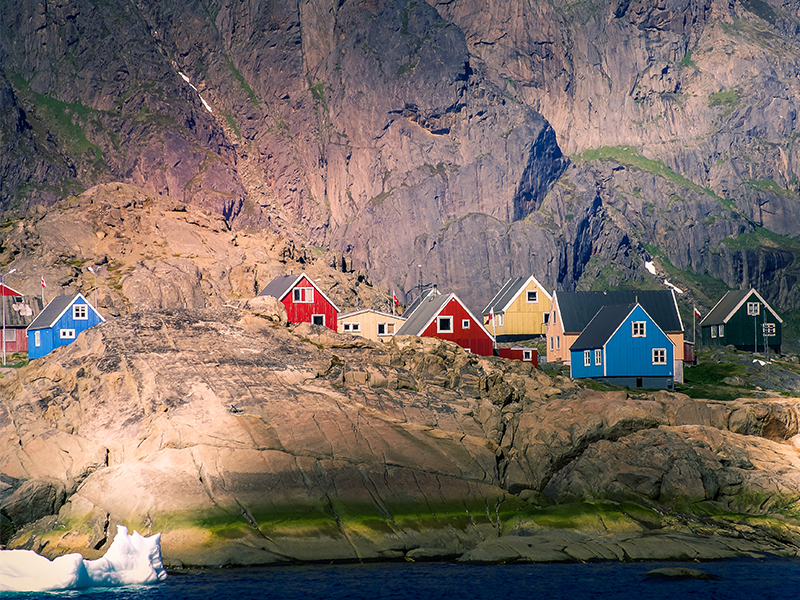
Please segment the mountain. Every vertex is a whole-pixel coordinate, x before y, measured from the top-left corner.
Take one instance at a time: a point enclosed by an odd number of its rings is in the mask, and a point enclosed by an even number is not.
[[[350,0],[243,4],[211,1],[38,3],[31,0],[10,0],[0,19],[0,198],[10,218],[31,205],[50,206],[97,183],[124,182],[210,210],[235,231],[276,231],[297,245],[329,249],[373,281],[412,296],[420,279],[459,293],[473,309],[480,309],[506,277],[533,274],[549,287],[657,286],[665,276],[685,287],[691,301],[707,310],[727,287],[756,286],[783,311],[800,308],[796,240],[800,211],[796,142],[800,4],[792,0],[689,0],[586,2]],[[657,279],[642,268],[649,258],[657,265]]]

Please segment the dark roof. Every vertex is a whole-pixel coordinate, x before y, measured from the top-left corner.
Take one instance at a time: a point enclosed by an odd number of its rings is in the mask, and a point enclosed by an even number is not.
[[[395,335],[420,335],[435,316],[453,296],[453,294],[439,295],[429,295],[423,297],[420,303],[417,307],[398,330]]]
[[[636,302],[631,304],[617,305],[608,305],[601,307],[569,349],[575,351],[589,349],[600,348],[608,341],[621,324],[633,310],[636,306]]]
[[[2,299],[5,303],[5,323],[6,327],[19,328],[27,328],[34,320],[37,315],[41,313],[43,307],[41,298],[37,296],[21,297],[23,296],[3,296]]]
[[[433,286],[428,288],[424,288],[419,297],[410,304],[403,313],[402,316],[407,319],[411,316],[411,315],[422,303],[424,299],[432,295],[438,296],[442,295],[441,294],[436,286]]]
[[[664,333],[683,332],[683,325],[679,315],[674,294],[671,290],[619,290],[621,291],[556,292],[559,312],[565,333],[575,333],[582,332],[601,308],[607,305],[624,305],[638,302]]]
[[[82,294],[78,293],[71,295],[64,295],[55,297],[33,321],[28,327],[27,330],[48,329],[52,327],[69,306],[79,298],[83,299],[93,312],[94,311],[103,320],[102,316],[97,311],[85,298]]]
[[[293,275],[276,276],[257,296],[270,296],[280,300],[286,295],[303,276],[303,274],[291,274]]]
[[[755,289],[751,288],[746,290],[735,290],[727,292],[707,315],[701,320],[700,325],[705,326],[721,324],[727,323],[729,319],[739,308],[742,304],[750,295],[754,294],[776,318],[782,324],[782,320]]]
[[[510,301],[518,294],[520,290],[527,282],[528,278],[519,277],[511,279],[504,284],[499,291],[486,306],[481,313],[488,315],[493,308],[494,313],[502,312]]]

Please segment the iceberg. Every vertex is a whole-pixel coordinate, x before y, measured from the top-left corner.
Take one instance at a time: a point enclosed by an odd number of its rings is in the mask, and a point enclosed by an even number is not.
[[[117,533],[111,546],[102,558],[95,560],[84,559],[80,554],[72,553],[51,560],[30,550],[0,550],[0,591],[28,592],[69,590],[96,587],[114,587],[128,585],[153,584],[164,580],[167,576],[161,559],[160,533],[146,538],[135,531],[130,535],[126,527],[118,526]]]

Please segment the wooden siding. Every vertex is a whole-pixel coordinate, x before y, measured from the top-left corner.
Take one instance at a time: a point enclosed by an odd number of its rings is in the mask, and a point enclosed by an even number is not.
[[[394,334],[384,335],[378,335],[378,323],[394,323],[396,332],[406,320],[403,318],[373,311],[365,311],[352,315],[345,316],[339,315],[338,320],[338,332],[343,333],[348,333],[376,341],[390,341]],[[345,332],[343,327],[345,323],[358,323],[361,330],[356,332],[350,331]]]
[[[765,350],[762,328],[763,323],[775,323],[775,336],[768,338],[768,343],[772,351],[780,352],[782,341],[782,325],[772,312],[759,300],[755,293],[751,293],[737,310],[724,325],[724,335],[711,337],[711,328],[718,332],[718,325],[706,325],[701,328],[701,341],[704,346],[720,346],[731,345],[741,350],[761,352]],[[747,314],[747,305],[751,302],[759,302],[759,314],[755,317]]]
[[[25,352],[28,350],[28,346],[26,332],[24,328],[12,328],[6,327],[6,332],[8,336],[12,335],[7,332],[14,332],[15,337],[15,341],[6,341],[6,353],[8,354],[16,352]]]
[[[492,356],[494,351],[492,338],[471,318],[469,314],[456,299],[452,298],[442,309],[427,328],[422,332],[422,336],[439,338],[454,342],[473,353],[484,356]],[[449,316],[453,318],[453,329],[452,333],[437,332],[438,317]],[[470,326],[466,329],[461,325],[464,320],[470,320]]]
[[[538,351],[534,348],[498,348],[498,355],[503,358],[522,361],[531,363],[538,368]],[[528,361],[524,357],[524,352],[527,351],[531,353],[531,357]]]
[[[549,313],[551,309],[551,299],[547,297],[546,292],[532,280],[528,284],[506,310],[503,314],[503,326],[488,325],[489,330],[496,336],[514,336],[519,339],[523,336],[533,337],[543,335],[548,331],[544,321],[544,315]],[[535,303],[527,303],[527,291],[537,291],[539,300]]]
[[[292,323],[300,323],[304,322],[313,323],[313,315],[324,315],[324,325],[329,328],[335,331],[337,330],[338,317],[338,313],[336,309],[312,284],[306,277],[302,277],[297,283],[292,290],[284,296],[282,302],[286,308],[288,321]],[[294,302],[294,289],[303,288],[310,290],[313,295],[313,302]]]

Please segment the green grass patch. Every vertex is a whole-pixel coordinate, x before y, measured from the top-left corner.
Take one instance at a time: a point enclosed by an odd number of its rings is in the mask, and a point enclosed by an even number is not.
[[[241,73],[235,66],[230,58],[226,56],[227,63],[228,67],[238,82],[241,88],[246,94],[254,107],[259,108],[259,103],[258,98],[253,90],[247,82]]]
[[[731,110],[740,104],[740,98],[739,93],[735,90],[726,90],[728,91],[718,92],[713,94],[709,97],[708,106],[711,107],[716,107],[721,106]]]
[[[642,506],[637,505],[636,511],[633,510],[634,503],[626,503],[627,510],[623,509],[622,505],[611,501],[597,501],[593,502],[566,503],[542,508],[527,506],[519,510],[514,517],[505,524],[503,529],[507,531],[516,526],[524,526],[526,521],[531,521],[539,526],[557,529],[575,530],[583,532],[620,533],[634,531],[640,531],[643,527],[639,520],[631,515],[635,512],[647,516],[649,522],[655,519],[658,514]]]
[[[800,252],[800,239],[793,239],[774,232],[762,227],[756,227],[754,231],[734,237],[723,239],[721,243],[725,244],[730,249],[734,251],[745,249],[760,250],[758,249],[784,250],[793,253],[796,257]]]

